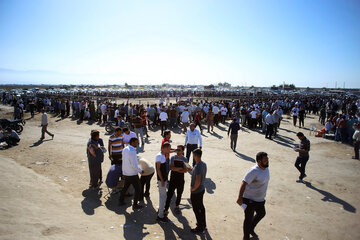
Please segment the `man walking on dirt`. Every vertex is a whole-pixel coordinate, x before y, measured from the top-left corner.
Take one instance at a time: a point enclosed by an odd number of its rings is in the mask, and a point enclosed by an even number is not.
[[[245,214],[245,217],[243,225],[243,231],[244,235],[243,240],[250,240],[250,234],[257,239],[257,235],[254,231],[255,227],[266,214],[265,209],[265,198],[269,180],[270,178],[268,166],[269,166],[269,162],[268,158],[267,153],[263,152],[259,152],[256,156],[257,164],[251,168],[246,174],[242,182],[237,202],[244,210]]]
[[[50,133],[47,129],[48,123],[48,117],[46,112],[43,108],[42,110],[42,119],[41,123],[42,129],[42,134],[40,140],[43,140],[45,137],[45,133],[46,133],[52,137],[52,139],[54,138],[54,134]]]

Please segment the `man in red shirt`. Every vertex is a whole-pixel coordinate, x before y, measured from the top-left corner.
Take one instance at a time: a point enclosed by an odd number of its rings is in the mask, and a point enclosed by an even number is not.
[[[195,128],[197,126],[199,126],[199,127],[202,134],[201,121],[201,111],[198,111],[195,116],[195,122],[194,120],[195,124]]]
[[[347,141],[347,123],[345,118],[346,117],[342,115],[340,118],[340,120],[338,126],[340,133],[340,138],[342,143],[346,143]]]

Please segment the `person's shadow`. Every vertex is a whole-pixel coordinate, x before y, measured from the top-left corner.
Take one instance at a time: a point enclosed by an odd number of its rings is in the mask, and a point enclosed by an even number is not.
[[[29,147],[36,147],[40,145],[44,142],[49,141],[53,140],[52,139],[48,139],[44,140],[40,139],[38,141],[33,143],[34,144]]]
[[[125,223],[122,225],[123,229],[124,239],[130,239],[128,240],[137,239],[142,239],[149,235],[150,233],[144,225],[145,224],[156,224],[156,212],[150,199],[151,198],[147,198],[146,203],[143,209],[133,211],[129,213],[126,209],[132,206],[131,205],[132,199],[127,199],[124,206],[118,206],[118,197],[114,196],[108,198],[105,204],[106,208],[110,210],[115,212],[116,214],[120,214],[125,216]],[[140,204],[144,205],[143,203]]]
[[[87,189],[83,191],[82,194],[84,197],[84,198],[81,203],[82,208],[85,214],[89,215],[93,215],[95,211],[95,207],[96,208],[102,205],[102,203],[100,199],[102,195],[102,191],[95,190],[89,189]]]
[[[322,201],[329,202],[334,202],[339,204],[343,206],[343,209],[349,212],[356,213],[356,208],[350,204],[343,200],[326,191],[319,189],[312,185],[312,183],[305,181],[304,180],[305,185],[309,188],[314,190],[320,193],[325,196],[322,199]]]
[[[237,151],[235,151],[235,156],[244,160],[248,161],[253,162],[255,163],[256,161],[252,158]]]
[[[213,131],[214,132],[211,132],[209,133],[219,139],[220,139],[224,138],[218,134],[217,133]]]
[[[216,185],[215,182],[212,181],[211,178],[206,178],[204,182],[205,190],[206,188],[207,193],[212,194],[213,194],[215,189],[216,189]]]

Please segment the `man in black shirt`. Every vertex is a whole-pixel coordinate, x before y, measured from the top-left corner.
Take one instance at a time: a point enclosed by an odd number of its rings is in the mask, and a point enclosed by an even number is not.
[[[297,135],[301,142],[299,146],[298,144],[295,149],[296,152],[299,152],[299,156],[297,158],[295,163],[295,167],[299,170],[300,174],[299,178],[296,182],[303,183],[303,178],[306,177],[305,170],[306,165],[308,160],[309,160],[310,142],[304,135],[302,132],[298,132]]]
[[[165,207],[165,215],[168,214],[168,211],[172,197],[175,191],[176,188],[177,192],[176,197],[176,202],[175,213],[180,213],[180,209],[179,206],[184,188],[184,175],[187,171],[186,167],[185,162],[189,162],[188,161],[186,157],[184,157],[184,146],[182,145],[178,145],[176,151],[176,155],[171,157],[170,162],[170,166],[171,172],[169,185]]]
[[[228,132],[228,137],[231,131],[230,140],[231,138],[231,149],[235,152],[238,135],[238,131],[240,130],[240,126],[238,122],[237,123],[236,119],[235,117],[229,127]]]

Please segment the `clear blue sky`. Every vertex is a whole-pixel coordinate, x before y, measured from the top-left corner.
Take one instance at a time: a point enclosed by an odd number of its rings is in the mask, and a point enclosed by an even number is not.
[[[343,87],[344,81],[346,87],[360,88],[360,1],[356,0],[309,0],[217,1],[213,0],[195,1],[130,1],[22,0],[0,0],[0,83],[49,83],[60,84],[79,83],[112,84],[160,84],[164,83],[201,84],[228,82],[233,85],[262,86],[278,85],[284,82],[294,84],[301,87],[335,87],[335,81],[338,87]]]

